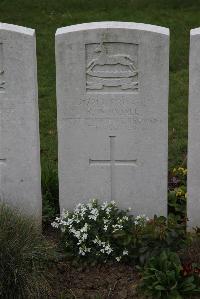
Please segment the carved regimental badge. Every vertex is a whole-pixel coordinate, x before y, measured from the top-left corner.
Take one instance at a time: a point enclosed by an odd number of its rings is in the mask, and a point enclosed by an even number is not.
[[[87,44],[85,54],[86,52],[86,88],[87,92],[123,92],[138,92],[138,45],[130,43],[106,42],[100,42],[102,43]]]
[[[3,49],[3,45],[4,44],[0,43],[0,93],[2,90],[3,92],[5,88],[4,73],[4,64]]]

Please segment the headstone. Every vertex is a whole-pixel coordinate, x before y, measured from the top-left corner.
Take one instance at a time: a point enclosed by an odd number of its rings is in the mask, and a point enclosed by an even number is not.
[[[77,203],[86,201],[90,198],[96,198],[102,201],[115,200],[121,208],[132,208],[134,214],[145,214],[149,216],[156,214],[167,215],[167,186],[168,132],[168,77],[169,43],[169,30],[165,28],[142,24],[119,22],[98,22],[94,23],[75,25],[58,29],[56,35],[57,96],[58,110],[59,166],[60,208],[72,209]]]
[[[188,181],[187,186],[188,190],[187,209],[187,216],[189,220],[188,225],[189,230],[196,226],[200,226],[200,59],[199,55],[200,51],[200,27],[195,29],[191,30],[190,37],[190,52],[189,75],[189,100],[188,139]]]
[[[38,113],[37,76],[36,59],[35,30],[17,26],[0,23],[0,200],[5,202],[17,208],[26,214],[35,217],[40,223],[41,219],[41,207],[42,203],[41,198],[40,170],[39,136]]]

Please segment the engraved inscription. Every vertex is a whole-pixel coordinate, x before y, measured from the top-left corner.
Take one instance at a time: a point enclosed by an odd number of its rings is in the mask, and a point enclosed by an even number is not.
[[[86,88],[87,92],[130,92],[138,92],[138,45],[130,43],[108,42],[100,42],[102,43],[88,44],[87,43],[85,51],[86,55]]]
[[[135,100],[131,98],[131,99],[125,96],[121,96],[117,98],[115,96],[109,95],[109,98],[104,98],[92,97],[86,98],[80,101],[79,110],[79,115],[82,112],[86,113],[86,115],[90,117],[92,116],[105,118],[106,117],[112,117],[131,116],[136,114],[136,109],[137,105]],[[76,111],[78,110],[77,108]]]
[[[3,47],[3,43],[0,43],[0,93],[2,90],[3,92],[5,88],[4,73],[4,62]]]
[[[129,160],[119,160],[115,159],[115,140],[116,136],[109,136],[110,140],[110,159],[108,160],[95,160],[89,159],[89,165],[92,166],[109,166],[110,168],[110,173],[111,191],[111,200],[115,200],[114,189],[115,191],[115,182],[114,178],[115,174],[115,170],[116,166],[122,166],[137,167],[137,159]]]

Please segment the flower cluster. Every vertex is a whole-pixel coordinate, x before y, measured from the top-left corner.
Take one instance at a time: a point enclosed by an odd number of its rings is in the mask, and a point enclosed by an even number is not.
[[[174,190],[177,198],[187,198],[187,195],[185,186],[180,186],[182,187],[176,188]]]
[[[187,169],[182,167],[178,167],[173,169],[173,174],[179,176],[179,175],[184,176],[188,175],[187,174]]]
[[[117,235],[130,231],[133,226],[143,226],[147,223],[148,219],[145,215],[138,216],[135,218],[127,213],[131,210],[124,211],[118,209],[114,201],[104,203],[100,205],[96,199],[91,199],[87,204],[78,204],[75,208],[73,212],[63,210],[61,216],[56,218],[52,225],[53,227],[61,229],[64,239],[66,250],[72,254],[72,255],[89,257],[95,259],[107,260],[108,259],[114,259],[119,262],[129,256],[129,250],[122,242],[118,242]]]

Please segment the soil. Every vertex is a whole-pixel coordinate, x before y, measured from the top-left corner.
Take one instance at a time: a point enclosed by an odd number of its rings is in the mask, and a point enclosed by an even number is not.
[[[110,264],[106,264],[81,268],[81,267],[74,266],[69,262],[59,262],[56,266],[56,268],[51,268],[50,271],[55,278],[53,281],[53,289],[55,290],[52,298],[60,298],[95,299],[121,299],[142,298],[138,297],[136,289],[139,281],[139,276],[137,272],[131,267],[127,265],[117,264],[114,263]]]

